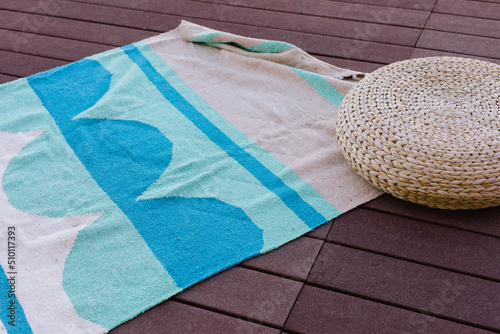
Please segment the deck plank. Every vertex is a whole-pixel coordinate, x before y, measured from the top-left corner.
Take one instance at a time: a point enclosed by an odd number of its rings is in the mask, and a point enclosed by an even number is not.
[[[376,199],[363,205],[363,207],[381,211],[392,214],[426,221],[443,225],[462,229],[468,231],[481,233],[492,236],[500,237],[500,207],[490,208],[478,210],[468,210],[452,211],[435,209],[397,199],[389,195],[384,195]]]
[[[487,19],[500,20],[500,4],[492,2],[480,1],[456,0],[438,0],[434,9],[434,12],[438,13],[451,14],[469,17],[482,18]]]
[[[432,57],[437,56],[445,56],[460,57],[476,59],[490,62],[498,64],[500,64],[500,59],[476,56],[467,54],[463,54],[436,50],[425,49],[419,48],[415,48],[412,53],[411,59],[412,58]]]
[[[250,334],[254,333],[271,334],[279,334],[279,330],[214,312],[197,307],[188,305],[173,301],[167,301],[147,311],[141,316],[135,318],[111,331],[112,334],[162,333],[204,333],[208,334],[219,333],[235,333]]]
[[[119,47],[155,35],[157,33],[140,29],[135,29],[124,27],[119,27],[105,24],[74,20],[70,19],[44,15],[8,11],[0,10],[0,29],[11,30],[35,34],[57,37],[94,43],[110,45]]]
[[[254,0],[250,2],[245,0],[232,0],[229,2],[226,0],[193,0],[199,2],[214,3],[247,8],[253,8],[276,11],[284,13],[295,13],[348,20],[361,21],[382,24],[419,28],[423,27],[430,12],[419,10],[388,7],[374,5],[322,0],[305,2],[300,0],[277,1],[267,0]]]
[[[417,44],[417,47],[422,48],[472,55],[499,59],[500,55],[498,51],[498,39],[488,37],[474,36],[439,31],[429,30],[424,30]]]
[[[64,0],[60,0],[49,2],[50,6],[42,2],[35,0],[4,0],[0,2],[0,9],[12,11],[50,16],[78,21],[93,22],[113,26],[142,29],[147,30],[154,31],[158,33],[168,31],[175,28],[180,22],[182,18],[177,16],[171,16],[159,13],[150,13],[142,11],[113,7]]]
[[[6,83],[17,79],[19,78],[15,76],[13,76],[3,74],[0,74],[0,84]]]
[[[428,29],[456,33],[486,37],[497,38],[500,36],[500,21],[487,19],[476,18],[436,13],[430,14],[430,16],[425,29]]]
[[[66,61],[35,56],[0,50],[0,73],[18,77],[24,77],[59,66],[69,63]]]
[[[136,9],[173,15],[184,16],[189,18],[211,20],[229,23],[263,27],[322,35],[395,44],[400,45],[413,46],[420,34],[420,29],[357,21],[348,24],[345,20],[335,18],[314,16],[299,14],[300,11],[279,12],[255,8],[224,5],[224,4],[183,0],[182,6],[176,3],[150,2],[124,2],[120,0],[87,0],[87,2],[102,5],[131,9]],[[297,2],[295,6],[305,6],[305,2]],[[422,25],[425,20],[421,17],[418,22]],[[380,20],[391,20],[387,17]],[[424,12],[414,11],[419,14]]]
[[[393,305],[440,317],[467,323],[477,327],[481,327],[494,330],[500,330],[500,315],[498,311],[500,307],[500,283],[469,276],[393,258],[329,243],[326,243],[322,249],[308,279],[309,283],[318,285],[372,299]]]
[[[281,40],[294,44],[312,54],[385,64],[409,58],[412,51],[411,47],[371,41],[360,40],[315,34],[297,31],[284,30],[280,28],[270,27],[264,24],[260,26],[250,26],[239,23],[231,23],[227,21],[213,21],[195,18],[191,22],[203,24],[214,29],[229,31],[236,34],[249,35],[259,38]],[[141,27],[153,31],[165,31],[173,29],[180,23],[181,17],[172,15],[152,13],[130,9],[67,1],[59,1],[60,6],[54,12],[60,17],[81,20],[87,19],[93,22],[120,25],[125,22],[132,27]],[[24,12],[42,14],[48,11],[37,6],[37,0],[22,0],[16,1],[9,0],[0,3],[0,9],[20,10]],[[211,13],[200,13],[205,17],[217,16],[217,12],[213,9]],[[135,6],[142,4],[148,8],[152,2],[134,2]],[[181,12],[176,6],[168,7],[169,12]],[[164,7],[164,3],[158,3],[158,11]],[[388,39],[395,38],[398,34],[389,35]],[[408,39],[413,41],[416,35]],[[353,34],[358,34],[354,30]]]
[[[367,4],[388,7],[413,9],[418,10],[431,11],[434,6],[436,0],[416,0],[412,1],[402,0],[338,0],[352,3]]]
[[[259,323],[271,326],[282,327],[302,287],[302,283],[292,280],[240,267],[235,267],[230,270],[218,274],[173,297],[173,300],[182,301],[217,310],[245,319],[250,319]]]
[[[439,334],[446,333],[479,334],[488,332],[480,329],[438,318],[433,317],[423,313],[418,313],[336,292],[309,286],[305,286],[285,326],[285,330],[295,333],[314,334],[349,333],[432,333]]]
[[[30,55],[41,56],[49,58],[67,61],[75,61],[85,57],[109,50],[111,47],[106,45],[72,40],[55,37],[9,30],[0,29],[0,49],[7,51],[16,52]]]
[[[500,283],[500,239],[493,237],[476,234],[448,227],[444,227],[382,213],[361,209],[357,209],[337,218],[329,234],[328,241],[339,243],[350,246],[364,249],[430,265],[492,279]]]

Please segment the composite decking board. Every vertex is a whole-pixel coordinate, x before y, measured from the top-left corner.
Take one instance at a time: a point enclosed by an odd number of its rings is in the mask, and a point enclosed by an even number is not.
[[[500,237],[500,207],[477,210],[466,210],[454,211],[434,209],[428,207],[415,204],[397,199],[389,195],[382,195],[382,196],[363,205],[363,207],[381,211],[392,214],[421,220],[442,225],[458,228],[469,231],[486,234],[491,236]]]
[[[2,0],[0,3],[0,9],[51,16],[68,19],[75,20],[92,22],[117,26],[149,30],[158,32],[164,32],[175,28],[181,20],[181,17],[168,15],[159,13],[153,13],[123,8],[119,8],[86,3],[58,0],[50,3],[56,4],[50,7],[40,6],[44,3],[36,0]]]
[[[271,334],[280,334],[279,330],[243,320],[189,305],[173,301],[167,301],[149,310],[143,315],[133,319],[109,332],[111,334],[164,333],[208,333],[235,333],[250,334],[254,333]]]
[[[140,29],[134,29],[84,21],[79,21],[51,16],[0,10],[0,29],[11,30],[76,40],[87,42],[117,46],[121,46],[132,43],[157,34],[157,33]]]
[[[236,34],[250,35],[259,38],[282,40],[296,45],[310,53],[342,58],[380,63],[386,64],[392,62],[409,58],[411,54],[412,48],[408,46],[395,45],[391,44],[322,35],[293,31],[287,31],[265,26],[250,26],[241,24],[190,18],[194,23],[199,23],[215,29],[230,31]],[[120,25],[127,21],[119,17],[126,17],[130,26],[138,27],[143,26],[147,29],[157,31],[165,31],[175,28],[181,19],[177,16],[149,13],[136,10],[65,1],[61,1],[56,13],[58,17],[62,17],[109,24]],[[24,12],[44,13],[44,9],[37,8],[35,0],[18,0],[28,7]],[[21,10],[22,6],[11,0],[0,2],[0,8],[16,10]],[[148,22],[148,26],[140,23],[144,21]],[[104,14],[109,10],[111,14]],[[155,27],[155,23],[160,24]]]
[[[1,74],[0,75],[0,84],[6,83],[14,80],[18,79],[18,77],[9,75]]]
[[[423,27],[428,17],[428,12],[419,10],[405,9],[362,4],[323,0],[315,1],[292,0],[284,1],[260,0],[246,1],[248,0],[233,0],[229,2],[226,0],[191,0],[197,2],[213,3],[276,11],[286,13],[296,13],[340,19],[369,22],[373,23],[404,26],[407,27],[419,28]]]
[[[309,237],[301,237],[283,246],[272,252],[253,258],[242,263],[241,266],[246,268],[255,269],[284,277],[288,277],[302,281],[305,281],[323,244],[322,240]]]
[[[500,20],[500,3],[486,2],[473,1],[465,0],[438,0],[435,7],[433,11],[437,13],[452,14],[470,17],[483,18],[487,19]]]
[[[302,291],[295,305],[285,326],[285,330],[295,333],[318,334],[345,333],[433,333],[440,334],[444,333],[471,334],[490,333],[483,330],[465,325],[415,312],[332,291],[306,285]]]
[[[428,11],[432,10],[436,0],[417,0],[413,1],[401,0],[337,0],[339,1],[351,3],[367,4],[381,6],[386,7],[399,8],[403,8],[421,10]]]
[[[20,77],[24,77],[59,66],[69,63],[67,61],[59,60],[36,56],[29,55],[8,51],[0,50],[0,73]]]
[[[251,320],[274,327],[282,327],[304,283],[240,267],[235,267],[230,270],[220,273],[213,277],[201,282],[187,290],[173,297],[174,300],[183,301],[210,308],[219,310],[237,317]]]
[[[471,35],[496,38],[500,37],[500,21],[496,20],[466,17],[454,15],[436,13],[432,13],[426,25],[426,29],[450,32]]]
[[[452,33],[440,31],[428,30],[424,30],[417,43],[416,47],[421,48],[438,50],[450,52],[454,52],[479,56],[493,58],[500,58],[500,54],[498,51],[498,46],[499,40],[494,38],[468,35]]]
[[[24,54],[39,56],[67,61],[74,61],[79,60],[85,57],[106,51],[113,48],[107,45],[72,40],[56,37],[41,35],[10,30],[0,29],[0,49],[6,51],[23,53]]]
[[[487,278],[500,282],[500,239],[464,231],[403,218],[387,214],[361,209],[357,209],[337,218],[328,237],[328,241],[335,242],[371,251],[385,254],[442,268]]]
[[[434,50],[418,48],[415,48],[412,54],[411,58],[433,57],[434,56],[445,56],[462,57],[476,59],[490,62],[498,64],[500,64],[500,59],[490,58],[470,55],[457,53],[449,52]]]
[[[175,2],[133,2],[125,3],[119,0],[106,0],[104,1],[90,1],[101,5],[116,6],[122,8],[142,10],[186,17],[196,19],[214,20],[232,23],[309,33],[330,36],[372,41],[400,45],[413,46],[420,35],[420,29],[392,26],[381,24],[362,22],[354,22],[346,25],[346,20],[293,13],[283,13],[254,8],[223,5],[215,3],[199,2],[184,0],[182,7]]]
[[[392,305],[422,312],[449,319],[495,330],[500,330],[500,297],[500,283],[388,257],[331,243],[325,243],[308,278],[307,282],[328,288],[383,302]]]
[[[436,0],[417,0],[413,1],[401,0],[339,0],[334,2],[340,2],[348,4],[363,4],[375,6],[395,8],[401,8],[417,10],[426,11],[430,11],[434,6]],[[68,0],[71,1],[78,1],[101,4],[110,4],[109,0]],[[115,5],[129,5],[129,1],[117,0],[112,0]],[[234,1],[232,0],[226,1],[231,3]],[[242,0],[238,0],[241,2]],[[325,0],[330,1],[332,0]]]

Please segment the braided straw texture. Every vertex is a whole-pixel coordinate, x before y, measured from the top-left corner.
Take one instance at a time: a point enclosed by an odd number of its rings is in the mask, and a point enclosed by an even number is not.
[[[500,205],[500,65],[476,60],[452,57],[431,57],[401,61],[383,67],[368,75],[350,90],[342,102],[337,120],[337,138],[346,159],[357,172],[376,187],[399,198],[432,207],[446,209],[477,209]]]

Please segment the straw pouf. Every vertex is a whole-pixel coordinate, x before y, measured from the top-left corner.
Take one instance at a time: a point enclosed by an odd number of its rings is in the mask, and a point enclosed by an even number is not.
[[[381,68],[366,76],[347,94],[342,103],[337,121],[337,137],[345,157],[354,169],[373,185],[399,198],[437,208],[450,209],[476,209],[500,205],[500,65],[476,60],[451,57],[431,57],[401,61]]]

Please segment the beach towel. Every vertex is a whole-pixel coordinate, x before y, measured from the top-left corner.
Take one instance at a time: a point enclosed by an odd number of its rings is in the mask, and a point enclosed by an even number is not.
[[[364,74],[323,63],[292,44],[244,37],[213,30],[184,21],[175,30],[0,86],[0,320],[3,333],[104,333],[198,282],[244,260],[272,250],[304,234],[380,194],[352,170],[342,156],[335,137],[336,113],[344,95]]]

